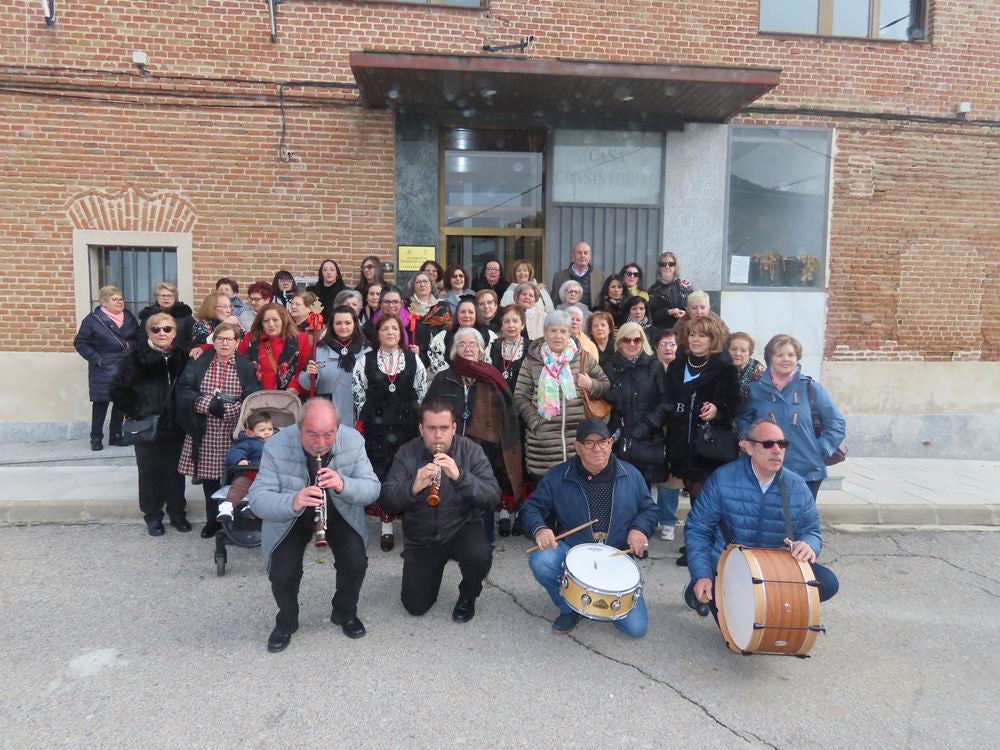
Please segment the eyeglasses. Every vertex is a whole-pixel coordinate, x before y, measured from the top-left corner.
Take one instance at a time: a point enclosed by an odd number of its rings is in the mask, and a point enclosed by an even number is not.
[[[628,277],[632,276],[633,277],[637,277],[640,275],[638,271],[625,271],[624,276]]]
[[[367,271],[374,270],[375,266],[371,264],[366,265],[362,266],[362,269]]]
[[[167,326],[150,326],[150,332],[154,334],[165,333],[171,333],[176,329],[172,326],[167,325]]]
[[[384,299],[382,302],[383,306],[389,306],[387,305],[396,306],[401,305],[401,300]]]
[[[236,339],[231,337],[223,337],[219,338],[213,338],[213,343],[230,344],[234,344],[236,341]]]
[[[661,262],[657,265],[661,268],[669,267],[672,268],[676,266],[676,262],[670,261],[666,261],[668,262]]]
[[[579,441],[581,445],[588,449],[605,448],[609,447],[612,442],[610,438],[608,439]]]
[[[790,445],[790,441],[786,439],[772,440],[758,440],[747,437],[745,439],[749,442],[761,445],[765,449],[769,450],[776,446],[783,450],[787,449]]]
[[[456,279],[463,279],[465,278],[464,274],[458,273],[456,273],[451,276],[451,278]]]
[[[666,341],[661,341],[657,344],[657,348],[667,348],[676,349],[677,345],[676,341],[670,340],[664,340]]]
[[[414,282],[414,286],[419,285],[430,284],[431,282],[427,279],[419,279]]]
[[[621,342],[627,344],[638,344],[642,342],[642,337],[622,337]]]

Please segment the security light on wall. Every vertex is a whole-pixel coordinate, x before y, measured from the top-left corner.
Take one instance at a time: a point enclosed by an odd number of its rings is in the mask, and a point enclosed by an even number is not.
[[[46,25],[51,26],[55,24],[55,0],[40,0],[40,4],[43,12]]]

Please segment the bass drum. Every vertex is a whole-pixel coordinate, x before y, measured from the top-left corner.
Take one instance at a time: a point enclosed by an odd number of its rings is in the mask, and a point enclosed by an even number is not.
[[[731,543],[723,552],[719,560],[715,588],[720,628],[727,645],[737,653],[783,654],[804,657],[814,646],[820,632],[825,632],[820,623],[820,605],[818,589],[811,566],[797,561],[787,549],[747,548]]]

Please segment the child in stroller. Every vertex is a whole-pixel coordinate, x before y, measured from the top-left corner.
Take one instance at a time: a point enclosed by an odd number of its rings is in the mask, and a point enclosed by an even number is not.
[[[260,521],[250,514],[243,502],[259,467],[265,440],[282,428],[297,423],[300,407],[299,395],[290,391],[267,390],[252,393],[244,399],[233,436],[235,442],[227,455],[222,480],[223,486],[215,496],[221,501],[218,519],[223,528],[216,534],[215,560],[218,576],[224,575],[227,559],[226,544],[250,548],[260,546]]]

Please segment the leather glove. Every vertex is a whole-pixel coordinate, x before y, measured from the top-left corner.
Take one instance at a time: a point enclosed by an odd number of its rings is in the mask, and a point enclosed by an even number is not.
[[[220,419],[224,418],[225,413],[224,408],[224,403],[217,397],[213,397],[207,409],[208,413],[213,415]]]

